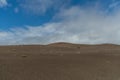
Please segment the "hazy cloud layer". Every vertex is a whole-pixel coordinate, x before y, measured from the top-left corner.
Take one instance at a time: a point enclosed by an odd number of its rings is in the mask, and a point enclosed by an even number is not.
[[[109,15],[104,14],[99,12],[99,10],[98,9],[88,8],[82,8],[79,6],[73,6],[73,7],[66,9],[62,9],[59,13],[54,16],[54,19],[60,20],[57,22],[47,23],[41,26],[26,26],[26,27],[24,30],[23,28],[11,29],[11,31],[6,31],[0,32],[0,44],[4,45],[7,44],[45,44],[53,42],[68,42],[84,44],[94,44],[105,43],[109,43],[120,44],[120,12],[118,11],[113,14]]]

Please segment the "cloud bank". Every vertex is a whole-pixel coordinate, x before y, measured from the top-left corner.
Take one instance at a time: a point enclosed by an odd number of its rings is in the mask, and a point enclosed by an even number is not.
[[[79,6],[73,6],[67,9],[63,9],[53,17],[54,20],[58,20],[58,22],[55,22],[47,23],[41,26],[26,26],[26,28],[17,28],[12,29],[9,31],[1,31],[0,34],[0,43],[1,45],[5,45],[28,44],[46,44],[56,42],[68,42],[84,44],[94,44],[107,43],[120,44],[120,14],[119,10],[116,12],[110,15],[105,15],[107,14],[101,13],[98,9],[88,8],[83,8]]]

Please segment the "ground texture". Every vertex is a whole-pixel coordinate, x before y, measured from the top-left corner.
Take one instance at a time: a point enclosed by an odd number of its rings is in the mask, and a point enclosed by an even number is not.
[[[116,45],[105,44],[101,45],[80,45],[76,44],[60,43],[54,43],[56,44],[44,45],[20,46],[4,46],[0,47],[0,80],[120,80],[120,46]]]

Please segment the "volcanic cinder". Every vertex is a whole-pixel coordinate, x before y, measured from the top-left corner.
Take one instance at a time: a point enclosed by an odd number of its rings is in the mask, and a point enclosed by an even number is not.
[[[19,46],[1,46],[0,49],[0,80],[120,80],[120,46],[118,45],[109,44],[93,45],[84,45],[65,43],[52,43],[54,44],[44,45],[27,45]]]

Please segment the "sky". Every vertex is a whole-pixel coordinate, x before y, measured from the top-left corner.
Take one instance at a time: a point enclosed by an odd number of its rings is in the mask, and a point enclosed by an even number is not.
[[[34,44],[47,44],[57,42],[67,42],[81,44],[101,44],[105,43],[116,44],[120,44],[120,0],[0,0],[0,45],[13,45]]]

